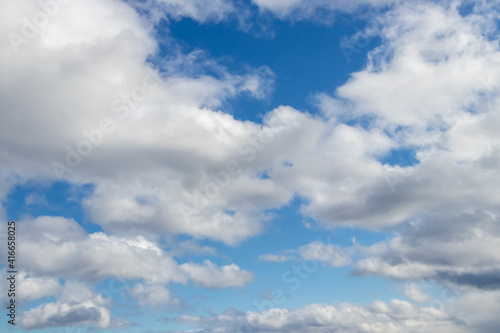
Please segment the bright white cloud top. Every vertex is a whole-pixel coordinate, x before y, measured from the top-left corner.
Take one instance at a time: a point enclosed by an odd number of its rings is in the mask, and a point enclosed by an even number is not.
[[[254,0],[250,1],[154,0],[29,0],[3,3],[0,13],[0,178],[1,253],[7,251],[7,221],[16,220],[18,236],[17,315],[15,328],[4,318],[1,327],[16,331],[89,332],[98,329],[113,332],[436,332],[455,333],[498,332],[500,304],[500,8],[495,1],[390,1]],[[6,255],[1,256],[0,301],[8,305]],[[332,50],[331,61],[323,56]]]

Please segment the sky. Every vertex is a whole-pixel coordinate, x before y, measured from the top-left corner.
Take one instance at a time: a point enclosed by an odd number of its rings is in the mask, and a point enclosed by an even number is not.
[[[496,333],[500,324],[500,49],[500,4],[489,0],[359,0],[26,0],[1,3],[0,17],[0,295],[2,332],[247,333],[376,333]],[[8,262],[10,220],[15,222],[15,274]],[[9,316],[11,300],[15,300],[15,317]]]

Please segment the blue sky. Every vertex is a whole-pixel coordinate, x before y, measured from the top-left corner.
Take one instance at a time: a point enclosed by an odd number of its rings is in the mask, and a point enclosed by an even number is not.
[[[5,37],[0,45],[0,219],[0,252],[7,253],[7,221],[16,221],[16,318],[13,326],[5,316],[1,325],[8,332],[197,332],[204,333],[227,332],[434,332],[457,333],[496,332],[500,307],[500,198],[498,194],[500,154],[500,93],[499,6],[493,1],[365,0],[359,2],[315,0],[149,0],[29,1],[1,5],[0,34]],[[4,307],[9,303],[7,278],[1,278],[0,299]],[[5,254],[0,259],[1,276],[9,276]]]

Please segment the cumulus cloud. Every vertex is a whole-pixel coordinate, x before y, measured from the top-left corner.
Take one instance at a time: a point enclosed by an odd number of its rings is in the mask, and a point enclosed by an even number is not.
[[[20,139],[2,146],[2,154],[10,159],[2,159],[2,168],[17,175],[21,181],[31,178],[52,179],[61,178],[72,183],[94,183],[96,192],[83,203],[94,221],[109,231],[117,233],[140,229],[150,233],[187,233],[199,238],[213,238],[233,245],[261,231],[264,218],[257,207],[264,193],[275,203],[285,203],[292,195],[268,181],[254,182],[248,186],[250,176],[242,177],[235,186],[255,200],[243,200],[237,204],[228,203],[229,195],[221,195],[202,207],[194,205],[207,183],[212,182],[210,174],[226,170],[227,161],[245,156],[237,152],[238,145],[252,136],[259,133],[260,125],[237,121],[230,115],[217,110],[225,100],[243,93],[262,100],[272,91],[273,73],[268,67],[249,69],[247,73],[233,74],[206,58],[218,75],[206,75],[206,69],[194,70],[187,63],[199,63],[202,52],[183,54],[158,62],[164,77],[154,70],[147,60],[155,57],[158,45],[148,21],[123,2],[109,0],[104,2],[73,2],[59,6],[57,14],[31,37],[23,37],[24,25],[5,17],[0,27],[2,34],[12,33],[21,38],[12,40],[13,45],[3,44],[0,58],[5,73],[2,77],[2,108],[12,109],[2,123],[2,138],[7,139],[21,130],[30,130],[31,140]],[[9,12],[28,19],[42,9],[33,1],[22,7],[9,3]],[[213,3],[166,1],[170,5],[185,8],[217,5]],[[194,207],[198,213],[192,216],[178,207]],[[29,100],[22,98],[27,90],[33,91]],[[224,210],[238,210],[234,215],[226,214]],[[33,149],[32,140],[37,141],[37,149]],[[207,13],[203,8],[194,12]],[[172,42],[175,53],[178,47]]]
[[[18,227],[22,232],[22,239],[23,245],[20,249],[19,255],[23,268],[37,275],[58,278],[81,279],[89,281],[96,281],[107,278],[130,279],[143,279],[150,284],[181,283],[186,284],[190,280],[202,286],[222,288],[227,287],[241,287],[253,281],[253,274],[240,268],[234,264],[227,265],[220,267],[206,259],[201,265],[191,262],[179,265],[172,257],[155,243],[141,236],[133,238],[122,238],[111,236],[101,232],[89,234],[74,220],[62,218],[45,216],[28,221],[21,221]]]
[[[82,284],[67,282],[62,290],[62,293],[57,302],[43,304],[37,307],[24,312],[21,317],[21,325],[27,329],[41,329],[51,327],[59,327],[79,325],[92,325],[101,328],[108,328],[111,322],[110,311],[108,307],[109,301],[99,295],[95,295],[89,288]]]
[[[19,251],[18,261],[23,270],[18,275],[19,301],[20,306],[47,296],[55,297],[57,301],[45,303],[25,311],[22,316],[21,325],[27,329],[38,329],[63,326],[90,325],[102,328],[112,327],[117,328],[129,325],[128,321],[111,317],[110,313],[111,299],[95,293],[87,286],[105,279],[113,278],[123,281],[140,280],[144,281],[127,288],[128,294],[141,305],[154,309],[183,307],[184,302],[172,295],[166,287],[167,283],[180,283],[185,284],[190,281],[199,286],[210,288],[243,287],[254,280],[253,273],[240,269],[235,263],[219,267],[207,259],[200,264],[192,262],[179,264],[156,243],[141,236],[133,238],[122,238],[111,236],[101,232],[89,234],[74,220],[57,217],[42,216],[35,219],[18,222],[19,240],[23,245]],[[64,284],[59,283],[61,278],[66,280]]]
[[[367,67],[361,71],[353,74],[351,79],[338,89],[334,97],[323,95],[318,96],[319,106],[326,116],[343,121],[361,122],[368,118],[368,133],[339,124],[331,134],[343,132],[344,137],[337,138],[338,147],[330,149],[339,153],[337,161],[322,157],[322,162],[338,175],[345,174],[339,181],[325,180],[315,186],[315,191],[307,191],[305,186],[301,186],[302,192],[311,202],[304,206],[303,212],[319,220],[342,224],[370,227],[399,224],[417,217],[423,212],[458,209],[464,212],[487,206],[489,211],[497,213],[495,208],[498,197],[493,193],[499,179],[490,171],[497,160],[498,133],[491,130],[492,124],[498,124],[498,97],[499,85],[490,68],[499,68],[495,64],[500,60],[496,39],[487,38],[484,26],[477,23],[477,16],[461,16],[456,7],[423,2],[410,8],[402,4],[381,17],[381,33],[384,43],[370,54]],[[391,165],[383,160],[391,153],[405,161],[405,165]],[[474,192],[482,200],[481,204],[467,195]],[[402,155],[404,150],[409,150],[414,157]],[[376,151],[369,151],[365,146],[380,148]],[[310,178],[319,179],[319,175],[309,173]],[[463,184],[455,179],[467,179]],[[354,162],[349,170],[347,162]],[[364,171],[356,173],[359,166]],[[352,148],[344,151],[344,146]]]
[[[477,107],[480,114],[486,112],[489,105],[487,96],[499,88],[490,79],[498,76],[489,69],[499,62],[498,47],[486,37],[473,19],[461,16],[456,8],[422,2],[415,7],[400,6],[383,17],[384,24],[381,33],[385,43],[371,52],[368,65],[365,70],[355,73],[350,81],[338,90],[339,96],[347,98],[355,103],[355,108],[350,111],[359,114],[374,114],[377,118],[376,124],[394,132],[397,126],[410,127],[412,136],[406,131],[402,131],[400,139],[413,140],[407,143],[418,145],[418,140],[431,139],[436,126],[451,126],[453,121],[452,112],[459,115],[464,112],[466,107]],[[485,94],[483,102],[476,105],[472,105],[475,92]]]
[[[60,327],[76,325],[86,325],[91,324],[101,328],[108,328],[110,319],[109,314],[109,310],[93,303],[92,301],[86,301],[79,304],[55,303],[48,303],[35,309],[30,310],[24,314],[24,317],[21,322],[23,327],[27,329],[41,329],[51,327]]]
[[[220,268],[208,260],[204,260],[202,264],[197,264],[192,262],[181,264],[180,269],[186,273],[194,283],[200,286],[216,288],[231,287],[243,287],[254,281],[254,275],[250,272],[241,270],[237,265],[233,264],[220,267]]]

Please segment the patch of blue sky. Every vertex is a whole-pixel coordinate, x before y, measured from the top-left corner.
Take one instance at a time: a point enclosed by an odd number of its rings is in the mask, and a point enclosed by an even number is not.
[[[474,8],[476,4],[475,1],[463,1],[458,7],[458,11],[460,14],[461,15],[465,17],[473,13],[474,12]]]
[[[23,311],[28,311],[31,309],[33,309],[48,303],[53,303],[57,301],[57,298],[53,296],[46,296],[36,300],[30,301],[24,304]]]
[[[90,233],[102,231],[101,227],[91,222],[87,217],[81,204],[83,199],[92,194],[95,186],[91,184],[77,185],[66,182],[57,181],[44,183],[36,182],[29,182],[15,186],[11,190],[2,203],[10,219],[19,220],[26,218],[44,216],[59,216],[67,218],[71,218],[82,225],[85,230]]]
[[[301,215],[300,210],[301,205],[308,204],[306,200],[296,196],[288,205],[273,211],[276,217],[269,226],[269,229],[262,235],[255,239],[248,240],[248,243],[261,241],[265,244],[270,244],[274,243],[277,245],[276,250],[280,248],[296,248],[316,240],[326,243],[331,240],[332,244],[346,246],[351,245],[351,241],[353,236],[368,243],[362,245],[367,245],[385,239],[384,236],[376,232],[357,229],[358,228],[334,228],[326,229],[317,225],[317,221]],[[249,247],[255,246],[258,247],[258,244],[250,244]]]
[[[270,174],[271,170],[265,170],[260,172],[256,175],[261,179],[270,179]]]
[[[401,167],[406,167],[418,165],[420,163],[415,155],[417,151],[415,149],[405,148],[398,149],[394,149],[389,151],[389,153],[381,157],[379,160],[382,164],[387,164],[393,166],[397,165]]]

